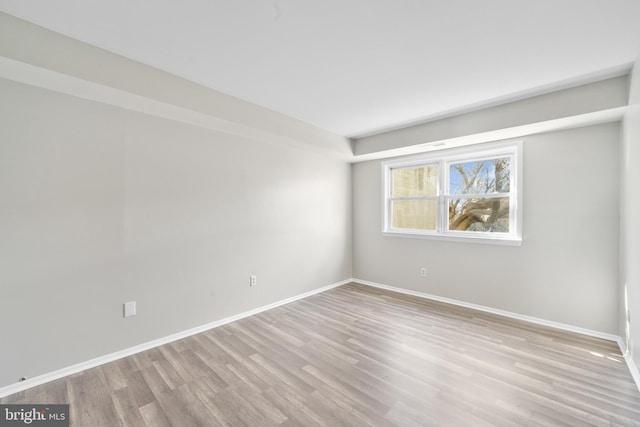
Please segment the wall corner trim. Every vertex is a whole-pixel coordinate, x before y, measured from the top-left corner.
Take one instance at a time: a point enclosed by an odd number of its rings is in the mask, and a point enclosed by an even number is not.
[[[592,330],[562,323],[516,313],[448,298],[378,283],[355,278],[351,281],[355,283],[427,299],[446,303],[462,307],[469,308],[514,319],[570,332],[572,332],[616,342],[620,349],[636,385],[640,392],[640,373],[637,367],[632,360],[620,336]]]
[[[618,337],[617,342],[620,348],[622,354],[628,366],[635,383],[640,392],[640,372],[638,368],[634,362],[631,356],[629,351],[624,343],[623,339],[620,337]]]
[[[150,349],[218,327],[295,301],[350,283],[354,280],[350,278],[339,282],[322,287],[260,307],[186,330],[147,342],[112,353],[98,357],[28,379],[22,382],[0,387],[0,398],[13,394],[89,369]]]

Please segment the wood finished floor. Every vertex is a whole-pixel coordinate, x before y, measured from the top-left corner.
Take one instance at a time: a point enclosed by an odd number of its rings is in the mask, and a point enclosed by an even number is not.
[[[640,396],[616,343],[521,322],[482,312],[354,284],[349,284],[209,331],[82,372],[2,399],[2,403],[70,403],[71,426],[272,426],[490,426],[640,426]]]

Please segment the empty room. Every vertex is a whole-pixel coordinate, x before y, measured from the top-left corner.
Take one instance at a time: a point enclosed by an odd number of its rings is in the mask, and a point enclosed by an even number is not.
[[[150,1],[0,0],[0,426],[640,426],[640,3],[636,0],[508,0]]]

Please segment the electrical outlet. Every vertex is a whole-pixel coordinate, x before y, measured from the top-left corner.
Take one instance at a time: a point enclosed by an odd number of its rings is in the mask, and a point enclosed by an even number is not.
[[[425,277],[427,276],[427,269],[424,267],[423,266],[420,270],[420,276]]]
[[[251,275],[250,278],[250,286],[252,286],[252,287],[257,285],[257,276],[253,275]]]

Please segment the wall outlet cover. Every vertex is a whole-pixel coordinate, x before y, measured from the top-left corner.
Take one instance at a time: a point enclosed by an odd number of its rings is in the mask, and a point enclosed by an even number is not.
[[[132,302],[128,302],[124,303],[124,312],[123,314],[125,318],[128,317],[135,316],[136,314],[136,302],[134,301],[130,301]]]

